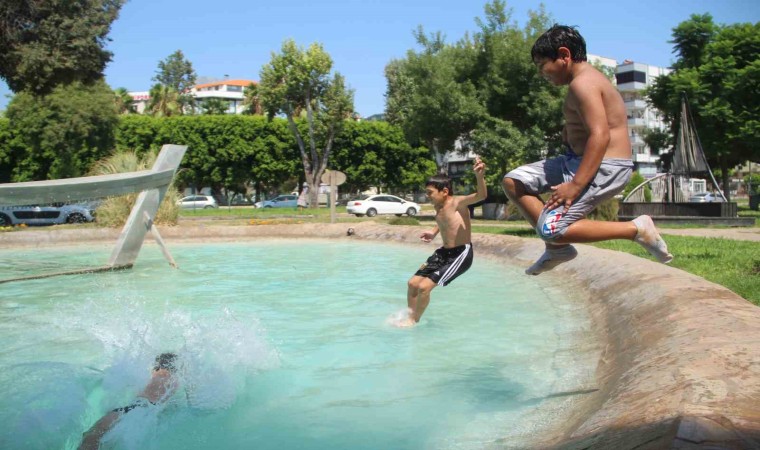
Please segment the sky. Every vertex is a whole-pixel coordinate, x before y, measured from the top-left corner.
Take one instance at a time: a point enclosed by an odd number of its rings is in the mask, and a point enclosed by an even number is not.
[[[127,0],[111,30],[108,48],[114,54],[105,71],[106,81],[113,88],[125,87],[130,91],[149,91],[159,62],[178,50],[182,51],[200,77],[258,80],[261,68],[270,61],[273,52],[278,52],[284,40],[291,38],[302,48],[319,41],[334,60],[333,70],[341,73],[354,91],[355,110],[363,117],[384,112],[386,83],[383,69],[390,60],[403,58],[409,49],[418,50],[412,33],[420,25],[429,33],[439,31],[452,43],[477,30],[475,17],[483,17],[485,1],[461,0],[226,0],[222,3],[205,0]],[[644,0],[630,1],[608,0],[546,0],[542,3],[555,22],[576,26],[587,41],[587,52],[621,61],[626,59],[667,68],[674,60],[671,41],[672,29],[693,14],[710,13],[716,23],[760,22],[760,0]],[[538,10],[538,1],[507,0],[507,7],[512,9],[512,20],[522,27],[526,22],[529,10]],[[5,110],[10,92],[6,84],[0,80],[0,110]]]

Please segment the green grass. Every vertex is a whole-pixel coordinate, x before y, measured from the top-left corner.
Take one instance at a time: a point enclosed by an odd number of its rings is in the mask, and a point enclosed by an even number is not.
[[[726,287],[756,305],[760,306],[760,246],[757,242],[712,238],[677,236],[664,236],[670,251],[674,256],[671,266],[684,270]],[[597,247],[626,252],[642,257],[651,258],[645,250],[635,243],[627,241],[608,241],[594,244]]]
[[[757,242],[712,238],[666,235],[665,239],[674,258],[671,266],[704,278],[729,289],[756,305],[760,306],[760,246]],[[629,241],[617,240],[590,244],[596,247],[629,253],[650,260],[651,256],[639,245]],[[535,233],[531,228],[488,226],[473,226],[473,232],[500,234],[536,238]]]

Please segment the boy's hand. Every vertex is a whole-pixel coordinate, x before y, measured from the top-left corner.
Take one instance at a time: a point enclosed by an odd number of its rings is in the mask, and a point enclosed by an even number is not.
[[[544,207],[545,210],[552,210],[560,206],[564,206],[563,212],[567,212],[573,202],[582,192],[583,188],[571,181],[550,187],[554,191],[547,201]]]
[[[481,161],[479,157],[476,157],[475,162],[474,160],[473,170],[477,176],[483,176],[485,171],[485,167],[486,167],[485,163]]]
[[[434,233],[429,231],[425,231],[420,235],[420,239],[425,242],[428,243],[432,241],[435,237],[436,233]]]

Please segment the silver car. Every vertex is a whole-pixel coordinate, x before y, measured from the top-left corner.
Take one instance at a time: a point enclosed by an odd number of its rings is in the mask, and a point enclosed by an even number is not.
[[[0,226],[8,226],[24,224],[27,225],[48,225],[68,223],[78,223],[91,222],[95,220],[94,213],[94,209],[88,205],[72,204],[57,204],[50,205],[0,206]]]
[[[689,202],[696,202],[700,203],[707,202],[722,202],[723,200],[719,194],[715,194],[706,192],[701,192],[703,193],[698,193],[693,195],[689,198]]]
[[[218,208],[218,204],[214,197],[209,195],[192,195],[184,197],[177,202],[180,207],[184,209],[203,209]]]

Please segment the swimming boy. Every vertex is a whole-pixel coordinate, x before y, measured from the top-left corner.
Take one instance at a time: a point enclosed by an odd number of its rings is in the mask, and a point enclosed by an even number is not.
[[[628,134],[626,109],[620,94],[604,75],[587,62],[585,39],[572,27],[555,25],[536,40],[531,52],[533,61],[544,78],[555,85],[568,85],[568,91],[563,105],[564,125],[562,136],[566,151],[564,155],[519,167],[505,175],[503,183],[506,194],[545,242],[545,253],[526,270],[526,274],[537,275],[573,258],[578,254],[572,243],[591,242],[614,239],[633,240],[641,245],[661,262],[670,263],[672,257],[649,216],[643,215],[629,222],[605,222],[585,219],[586,215],[602,202],[613,197],[624,189],[632,174],[631,148]],[[550,191],[551,195],[545,204],[538,195]]]
[[[97,421],[88,431],[83,434],[83,440],[78,449],[83,450],[95,450],[99,448],[101,439],[115,424],[123,415],[138,407],[147,407],[151,405],[156,405],[168,399],[173,394],[177,387],[177,381],[174,376],[176,369],[175,365],[176,355],[172,353],[163,353],[156,357],[151,375],[151,379],[135,401],[129,405],[114,409]]]
[[[436,212],[435,220],[437,225],[430,231],[423,232],[419,238],[425,242],[431,242],[439,233],[443,243],[408,282],[408,291],[407,296],[409,317],[396,325],[403,327],[412,326],[418,322],[429,303],[431,290],[439,285],[446,286],[457,277],[468,270],[472,263],[473,255],[471,240],[471,219],[468,206],[484,199],[487,193],[484,177],[485,165],[480,159],[476,157],[473,169],[476,176],[477,188],[476,193],[463,196],[454,196],[450,179],[441,175],[432,177],[427,181],[425,189],[427,196],[433,204]]]

